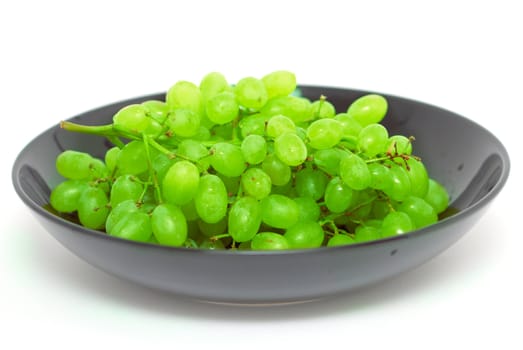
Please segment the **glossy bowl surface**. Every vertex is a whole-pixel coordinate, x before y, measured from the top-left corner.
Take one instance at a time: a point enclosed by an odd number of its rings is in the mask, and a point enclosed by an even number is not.
[[[161,246],[118,239],[80,226],[52,214],[44,208],[48,201],[50,189],[63,180],[54,169],[55,157],[64,150],[71,149],[88,152],[102,158],[106,149],[111,146],[103,137],[66,132],[56,125],[39,135],[22,150],[15,162],[12,173],[13,184],[20,197],[48,232],[64,246],[89,263],[111,274],[144,285],[201,300],[237,303],[266,303],[303,301],[329,296],[373,284],[413,268],[429,260],[453,244],[471,228],[503,187],[509,174],[509,157],[502,143],[487,130],[470,120],[445,109],[404,98],[382,94],[389,101],[389,111],[383,123],[391,133],[416,136],[415,155],[421,156],[431,176],[445,185],[451,196],[451,205],[460,212],[429,227],[400,236],[377,241],[341,247],[277,252],[229,251],[195,250]],[[345,110],[352,101],[369,92],[356,90],[316,86],[301,86],[303,95],[316,100],[321,94],[326,95],[339,111]],[[83,124],[94,125],[110,123],[113,114],[123,106],[151,99],[163,99],[164,94],[154,94],[116,103],[78,115],[70,120]]]

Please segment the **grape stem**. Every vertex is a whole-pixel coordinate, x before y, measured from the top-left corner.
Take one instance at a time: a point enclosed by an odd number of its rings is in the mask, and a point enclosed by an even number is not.
[[[230,237],[230,234],[226,234],[228,233],[224,234],[215,235],[209,238],[210,241],[215,242],[219,240],[220,239]]]

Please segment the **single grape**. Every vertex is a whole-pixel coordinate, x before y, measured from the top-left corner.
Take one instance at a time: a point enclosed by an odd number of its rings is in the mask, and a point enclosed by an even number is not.
[[[247,77],[240,80],[236,85],[234,89],[238,102],[244,107],[256,110],[260,110],[264,106],[268,99],[268,94],[265,86],[261,80],[251,77]]]
[[[205,102],[207,101],[216,95],[222,92],[231,90],[230,86],[227,81],[225,77],[221,73],[217,72],[211,72],[203,77],[200,83],[199,87],[203,101]]]
[[[297,197],[292,199],[294,200],[298,206],[298,211],[299,213],[298,217],[298,221],[302,221],[306,220],[313,221],[318,221],[320,217],[321,212],[320,207],[316,201],[310,197]]]
[[[267,144],[264,137],[257,135],[251,134],[244,138],[241,145],[241,150],[245,160],[247,162],[254,165],[262,163],[265,158],[267,154]]]
[[[381,229],[383,237],[387,237],[392,236],[403,234],[411,231],[415,229],[414,224],[410,218],[406,213],[399,211],[393,211],[383,218],[382,223]]]
[[[390,168],[380,163],[374,162],[367,165],[371,176],[371,179],[369,187],[375,189],[379,190],[383,190],[390,187],[392,183],[392,178]]]
[[[259,135],[263,136],[265,132],[265,117],[260,114],[254,114],[241,118],[238,124],[241,132],[241,137],[245,138],[250,135]]]
[[[323,242],[324,238],[324,232],[321,226],[318,222],[310,221],[301,221],[286,230],[284,237],[288,240],[289,248],[294,249],[299,249],[316,248],[321,246]]]
[[[72,150],[66,150],[58,155],[56,159],[56,168],[59,174],[68,179],[79,180],[86,179],[90,178],[91,172],[90,166],[93,160],[92,156],[86,153]]]
[[[262,170],[266,172],[270,176],[272,184],[278,186],[282,186],[290,182],[291,176],[291,169],[288,165],[284,163],[274,154],[268,154],[264,161],[262,163]]]
[[[406,137],[402,135],[394,135],[389,138],[387,149],[388,150],[393,154],[401,154],[410,155],[412,152],[412,142]]]
[[[202,114],[202,103],[201,94],[199,88],[194,84],[190,82],[182,80],[173,85],[167,92],[166,97],[166,103],[171,111],[178,109],[182,109],[189,110],[193,112],[198,116]]]
[[[415,228],[418,229],[425,227],[437,222],[438,218],[436,212],[432,206],[424,200],[420,198],[412,196],[409,196],[399,205],[397,209],[402,212],[406,213],[411,219],[414,224]]]
[[[388,140],[388,131],[383,125],[374,123],[368,125],[362,129],[358,136],[358,146],[361,151],[370,158],[375,157],[377,154],[385,152]]]
[[[271,194],[263,199],[261,202],[261,209],[262,221],[266,224],[272,227],[286,229],[296,224],[299,216],[299,207],[292,199],[282,195],[276,194]]]
[[[206,108],[207,118],[213,122],[217,124],[225,124],[230,122],[237,118],[239,113],[239,106],[236,101],[236,97],[233,93],[229,92],[222,92],[214,96],[209,99],[206,104]]]
[[[350,116],[346,113],[340,113],[335,116],[334,119],[340,122],[342,126],[342,139],[350,140],[355,143],[362,129],[362,127],[354,118]]]
[[[352,237],[348,235],[344,234],[336,234],[330,238],[327,243],[327,246],[330,247],[340,246],[353,244],[357,241]]]
[[[109,173],[114,173],[116,167],[117,161],[119,155],[120,149],[119,147],[113,147],[108,150],[105,154],[104,160]]]
[[[274,142],[274,151],[277,157],[284,163],[290,166],[295,166],[299,165],[303,163],[307,157],[307,149],[303,141],[299,136],[294,133],[284,133],[276,138]]]
[[[199,130],[200,124],[200,119],[199,115],[195,112],[191,110],[178,108],[172,111],[167,119],[166,123],[171,131],[177,135],[181,137],[191,137],[197,134]]]
[[[348,108],[347,113],[350,117],[354,118],[362,127],[375,123],[379,123],[385,116],[388,108],[388,104],[386,99],[382,96],[374,94],[369,94],[359,98],[352,103]]]
[[[284,96],[291,94],[296,88],[296,77],[294,73],[287,71],[281,70],[272,72],[266,75],[261,79],[267,91],[268,98],[271,99],[275,97]]]
[[[200,219],[208,223],[215,223],[221,220],[225,217],[227,211],[228,199],[227,191],[224,183],[218,176],[211,174],[206,174],[201,177],[199,183],[194,199],[195,206]]]
[[[176,246],[182,246],[188,237],[188,228],[186,219],[182,211],[178,206],[166,203],[157,206],[154,210],[151,216],[151,226],[153,234],[159,243],[163,245]]]
[[[116,164],[120,175],[121,174],[138,175],[147,171],[148,169],[147,155],[144,143],[141,141],[136,140],[128,143],[120,150]]]
[[[81,224],[87,228],[96,229],[101,229],[104,227],[106,219],[109,213],[109,209],[108,207],[109,201],[106,194],[102,189],[95,187],[87,187],[80,195],[78,202],[78,217]]]
[[[307,167],[295,173],[295,187],[297,192],[299,196],[305,197],[309,197],[316,201],[323,197],[324,195],[328,180],[327,176],[320,170],[318,170]]]
[[[433,207],[437,214],[439,214],[446,210],[449,204],[449,196],[447,191],[444,186],[440,184],[440,183],[433,179],[429,179],[428,189],[426,194],[424,200],[428,203]]]
[[[341,213],[347,210],[351,204],[353,195],[353,190],[347,185],[338,177],[333,177],[329,182],[326,188],[324,201],[326,206],[331,212],[336,213]]]
[[[112,209],[108,215],[106,221],[105,225],[105,229],[108,234],[111,234],[114,227],[119,222],[121,218],[127,214],[140,211],[140,207],[135,201],[131,200],[127,200],[122,202],[121,202],[116,206],[112,207]]]
[[[259,202],[255,198],[248,196],[244,196],[235,201],[230,210],[228,220],[229,233],[236,242],[241,242],[250,241],[255,236],[259,229],[261,222],[261,210]]]
[[[389,165],[391,166],[390,171],[390,185],[383,189],[384,193],[392,199],[396,201],[401,201],[408,197],[411,193],[412,189],[410,178],[406,169],[402,166],[391,162]]]
[[[267,121],[266,130],[266,134],[268,137],[275,138],[285,133],[296,133],[296,126],[294,122],[289,118],[283,115],[276,115],[272,117]]]
[[[342,126],[340,122],[334,119],[330,118],[326,118],[317,120],[316,120],[310,124],[307,129],[307,137],[309,140],[309,145],[316,149],[326,149],[334,147],[335,145],[339,143],[342,137]]]
[[[210,161],[213,168],[219,173],[229,177],[236,177],[241,175],[246,168],[246,162],[240,147],[236,145],[224,142],[220,142],[215,144],[211,149],[211,154]]]
[[[323,99],[324,100],[320,99],[321,100],[314,101],[311,106],[313,115],[316,118],[332,118],[336,115],[336,111],[334,105],[328,101]]]
[[[147,116],[151,118],[162,126],[168,116],[169,108],[166,103],[161,101],[155,100],[149,100],[141,103],[142,107],[144,107]]]
[[[142,242],[149,242],[152,233],[151,220],[148,214],[139,211],[135,212],[128,213],[122,216],[118,222],[116,223],[111,231],[110,235],[115,237]]]
[[[136,202],[138,201],[143,192],[143,185],[139,182],[137,178],[131,175],[122,175],[117,178],[114,182],[111,188],[110,197],[110,203],[112,207],[116,207],[120,203],[126,200],[132,200]]]
[[[271,180],[269,175],[259,168],[248,168],[241,176],[241,184],[243,189],[246,194],[255,198],[259,200],[264,198],[270,194],[272,186]]]
[[[421,161],[411,157],[406,161],[407,173],[409,177],[411,185],[411,195],[422,198],[427,194],[429,183],[429,179],[427,171],[424,165]]]
[[[354,154],[350,154],[340,160],[340,175],[342,180],[346,184],[351,188],[355,190],[362,190],[370,186],[371,181],[371,177],[369,169],[367,165],[363,159],[358,156]]]
[[[286,238],[282,235],[277,233],[271,232],[260,232],[255,235],[252,240],[250,245],[252,250],[284,250],[290,248]]]
[[[361,242],[367,242],[377,240],[381,238],[381,232],[380,228],[368,225],[361,225],[356,228],[355,234],[355,238],[356,242],[360,243]]]
[[[137,104],[132,104],[124,107],[117,112],[113,117],[113,124],[115,127],[137,133],[140,133],[147,129],[150,123],[150,120],[147,116],[147,109],[143,105]]]
[[[192,139],[185,139],[180,142],[176,151],[176,155],[193,162],[197,162],[204,157],[208,156],[209,152],[205,146],[201,143]]]
[[[346,152],[338,148],[330,148],[326,149],[318,150],[313,153],[313,161],[316,166],[326,173],[332,176],[335,176],[339,174],[339,170],[340,162],[343,157],[347,156]]]
[[[273,116],[278,115],[285,115],[296,123],[304,122],[313,119],[312,106],[311,102],[307,99],[301,97],[291,96],[283,96],[270,99],[262,109],[260,113],[268,119]]]
[[[80,196],[84,190],[88,187],[88,183],[83,180],[66,180],[55,187],[52,191],[50,195],[50,203],[52,207],[56,210],[60,212],[67,213],[72,213],[78,209],[79,200]]]
[[[176,205],[181,205],[189,203],[193,199],[197,192],[200,179],[200,175],[197,167],[189,161],[185,160],[181,160],[173,164],[169,169],[165,175],[162,182],[162,192],[164,200]]]

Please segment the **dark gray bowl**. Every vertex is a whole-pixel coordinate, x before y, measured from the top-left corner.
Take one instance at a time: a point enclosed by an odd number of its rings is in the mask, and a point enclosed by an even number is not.
[[[444,109],[400,97],[385,95],[391,106],[384,122],[390,132],[416,136],[415,153],[423,158],[431,176],[443,183],[450,192],[452,204],[460,212],[432,226],[404,235],[373,242],[341,247],[277,252],[221,251],[195,250],[160,246],[118,239],[80,226],[52,214],[42,207],[48,203],[50,189],[62,181],[54,167],[56,156],[65,149],[84,150],[101,158],[109,145],[102,137],[76,134],[62,130],[56,125],[35,138],[20,154],[15,162],[12,174],[14,186],[18,194],[45,228],[64,246],[89,263],[113,275],[151,287],[202,300],[239,303],[261,303],[303,301],[345,292],[381,281],[422,264],[452,245],[472,227],[504,185],[509,173],[509,157],[502,143],[487,130],[467,119]],[[341,112],[356,98],[369,92],[353,90],[313,86],[302,86],[304,96],[316,99],[323,93]],[[125,105],[151,99],[162,99],[164,94],[156,94],[116,103],[79,115],[71,120],[92,125],[109,123],[114,113]]]

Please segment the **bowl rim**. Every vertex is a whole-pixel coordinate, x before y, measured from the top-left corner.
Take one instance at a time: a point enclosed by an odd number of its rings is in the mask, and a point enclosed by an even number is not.
[[[165,250],[172,252],[187,254],[203,254],[217,256],[270,256],[314,254],[337,251],[348,251],[370,246],[383,245],[387,243],[405,239],[410,239],[426,235],[444,225],[448,226],[473,214],[491,203],[500,192],[507,182],[510,171],[510,159],[507,149],[503,144],[492,132],[473,120],[447,109],[415,99],[392,94],[373,91],[334,86],[298,84],[298,88],[313,89],[326,89],[352,92],[358,94],[379,94],[387,98],[417,104],[436,109],[461,119],[472,127],[477,128],[491,137],[498,147],[502,162],[501,174],[496,182],[484,196],[471,205],[450,216],[443,219],[429,226],[400,235],[383,238],[376,240],[331,247],[324,246],[316,248],[279,250],[231,250],[188,248],[163,245],[150,242],[140,242],[111,236],[103,232],[85,227],[67,220],[48,211],[36,203],[21,187],[19,174],[22,167],[21,161],[24,155],[29,152],[32,143],[44,135],[59,127],[59,122],[43,131],[29,141],[18,154],[13,164],[11,173],[13,186],[17,194],[26,205],[42,218],[53,221],[59,225],[64,225],[72,231],[79,234],[83,234],[134,246]],[[131,101],[153,98],[166,93],[160,92],[133,97],[109,103],[90,109],[64,120],[74,120],[92,112],[119,104],[131,103]]]

